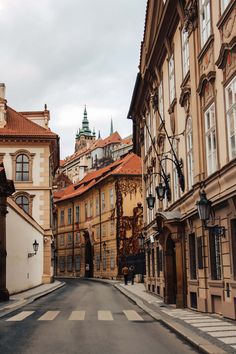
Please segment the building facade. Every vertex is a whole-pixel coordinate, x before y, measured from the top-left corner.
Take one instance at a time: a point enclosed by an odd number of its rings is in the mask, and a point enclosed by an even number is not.
[[[28,214],[48,233],[44,240],[44,263],[43,282],[50,282],[52,279],[51,256],[52,228],[52,183],[54,174],[59,164],[59,137],[49,129],[48,124],[50,114],[46,106],[44,111],[40,112],[27,112],[19,113],[7,105],[7,101],[5,97],[5,85],[1,83],[0,88],[0,158],[4,163],[7,177],[14,181],[15,191],[12,197],[16,203]]]
[[[56,274],[60,276],[77,276],[98,277],[116,279],[121,272],[122,264],[127,263],[130,255],[138,255],[140,251],[138,239],[142,229],[142,207],[140,203],[142,199],[141,182],[141,165],[140,158],[132,153],[124,158],[96,171],[87,174],[85,178],[77,184],[70,186],[63,191],[59,191],[54,194],[56,229],[55,235],[56,245]]]
[[[205,312],[219,313],[230,318],[236,319],[236,188],[235,170],[236,162],[236,27],[235,22],[236,2],[228,0],[213,0],[160,1],[148,0],[144,36],[141,47],[140,70],[138,74],[128,115],[133,121],[134,149],[142,158],[144,195],[147,199],[144,204],[144,225],[147,269],[146,284],[148,290],[164,298],[165,302],[175,304],[179,307],[189,307]],[[198,212],[198,207],[207,205],[212,212],[203,223]]]

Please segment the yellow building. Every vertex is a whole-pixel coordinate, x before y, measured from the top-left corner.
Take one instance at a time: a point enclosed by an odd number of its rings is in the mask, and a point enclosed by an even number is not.
[[[70,186],[64,190],[54,193],[54,201],[56,205],[56,228],[55,232],[57,261],[56,270],[57,275],[115,278],[120,274],[122,264],[128,261],[129,257],[140,252],[138,240],[142,227],[142,207],[140,203],[142,199],[141,180],[141,162],[138,156],[132,153],[123,158],[99,170],[90,173],[77,184]]]
[[[210,0],[162,1],[148,0],[144,36],[141,48],[140,65],[129,113],[134,123],[134,149],[142,158],[144,176],[143,183],[144,195],[149,203],[149,209],[145,199],[144,208],[144,224],[146,236],[146,258],[147,270],[146,285],[148,290],[161,296],[166,302],[181,307],[186,306],[200,311],[218,313],[236,319],[236,181],[235,177],[236,159],[236,31],[235,19],[236,2],[232,0]],[[210,214],[200,212],[205,206]]]

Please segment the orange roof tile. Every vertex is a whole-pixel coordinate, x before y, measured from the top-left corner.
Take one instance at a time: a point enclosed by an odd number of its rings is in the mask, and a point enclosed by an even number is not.
[[[48,137],[52,137],[56,138],[57,136],[58,135],[50,131],[50,129],[46,129],[33,122],[18,112],[8,106],[7,107],[7,123],[5,127],[4,128],[0,128],[0,136],[18,136],[16,137],[22,136],[44,138]]]
[[[107,178],[111,176],[120,175],[141,175],[142,171],[141,170],[141,158],[133,153],[131,153],[124,157],[123,159],[115,161],[115,162],[99,170],[89,173],[77,184],[72,185],[63,190],[63,194],[59,197],[58,193],[55,198],[60,198],[59,200],[54,200],[57,202],[69,199],[80,195],[86,192],[92,187]]]

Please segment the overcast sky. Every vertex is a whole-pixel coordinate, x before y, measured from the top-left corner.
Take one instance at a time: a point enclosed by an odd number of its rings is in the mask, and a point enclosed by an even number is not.
[[[73,153],[76,130],[80,127],[83,116],[84,105],[87,105],[88,118],[91,128],[95,127],[96,131],[101,130],[102,137],[106,137],[109,133],[111,116],[114,123],[114,129],[119,131],[123,137],[131,133],[131,123],[126,119],[132,94],[139,63],[140,44],[143,36],[146,0],[0,0],[0,73],[0,82],[5,82],[8,105],[19,111],[36,110],[42,110],[46,102],[51,113],[50,128],[60,135],[61,158]]]

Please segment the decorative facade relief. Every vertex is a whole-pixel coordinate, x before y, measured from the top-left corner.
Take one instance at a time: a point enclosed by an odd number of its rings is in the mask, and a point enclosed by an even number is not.
[[[213,41],[211,41],[211,42],[208,49],[202,58],[201,58],[199,63],[200,67],[200,77],[204,76],[202,75],[206,75],[210,72],[215,70],[214,52]]]
[[[184,22],[184,26],[185,30],[188,32],[189,36],[196,27],[197,27],[198,13],[198,4],[197,0],[190,0],[184,11],[185,17]]]

